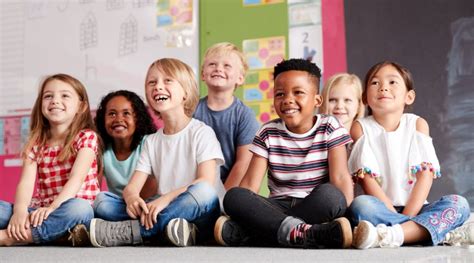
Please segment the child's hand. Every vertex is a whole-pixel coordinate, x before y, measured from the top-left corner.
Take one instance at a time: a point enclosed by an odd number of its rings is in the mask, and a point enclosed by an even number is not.
[[[167,207],[169,203],[165,198],[161,197],[147,204],[148,209],[150,213],[146,214],[142,213],[140,220],[142,225],[148,230],[154,227],[152,226],[157,223],[157,217],[160,212],[165,208]]]
[[[47,219],[48,217],[56,208],[49,206],[51,207],[43,207],[39,208],[34,211],[30,213],[30,221],[33,227],[36,227],[41,225],[43,221]]]
[[[138,219],[142,214],[143,213],[147,214],[150,212],[149,211],[146,204],[144,200],[137,195],[137,196],[134,197],[127,200],[127,205],[126,209],[127,213],[130,217],[134,219]]]
[[[26,232],[30,227],[30,222],[27,209],[26,211],[17,212],[13,213],[8,226],[7,229],[7,234],[9,238],[13,238],[18,241],[22,241],[27,239],[27,232]]]

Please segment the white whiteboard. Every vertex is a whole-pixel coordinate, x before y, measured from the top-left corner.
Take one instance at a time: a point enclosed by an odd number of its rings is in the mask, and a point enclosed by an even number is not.
[[[166,57],[178,58],[188,64],[197,72],[199,56],[198,44],[198,0],[193,1],[193,19],[185,31],[182,27],[157,27],[157,13],[156,0],[33,0],[27,1],[13,0],[1,0],[0,8],[0,115],[9,115],[28,112],[34,103],[38,87],[45,76],[61,72],[74,76],[86,86],[92,108],[96,108],[102,96],[113,90],[124,89],[134,91],[144,98],[144,80],[148,66],[156,59]]]

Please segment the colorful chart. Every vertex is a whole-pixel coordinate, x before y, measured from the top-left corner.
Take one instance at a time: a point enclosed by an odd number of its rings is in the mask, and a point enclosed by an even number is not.
[[[243,0],[243,6],[257,6],[271,4],[279,3],[283,3],[285,1],[283,0]]]
[[[286,56],[285,37],[271,37],[267,38],[246,40],[243,41],[243,51],[246,56],[249,66],[249,70],[246,75],[246,79],[245,83],[237,93],[236,93],[242,101],[254,111],[257,119],[260,123],[264,123],[270,120],[278,117],[273,106],[273,67],[278,63],[283,60]]]
[[[187,25],[192,23],[193,15],[193,0],[158,0],[157,5],[157,27],[169,27],[174,26]]]

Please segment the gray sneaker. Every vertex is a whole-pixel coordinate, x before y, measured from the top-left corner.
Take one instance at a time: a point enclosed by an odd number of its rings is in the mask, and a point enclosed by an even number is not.
[[[116,222],[111,222],[100,219],[92,219],[90,227],[90,240],[93,246],[98,247],[125,246],[123,245],[135,245],[142,244],[142,239],[140,233],[140,226],[138,220],[131,220]]]
[[[176,218],[171,220],[168,224],[166,228],[166,234],[171,243],[175,245],[180,247],[191,246],[196,243],[197,227],[193,224],[182,218]]]
[[[474,222],[470,222],[466,224],[453,230],[447,233],[443,242],[443,244],[447,245],[456,246],[470,246],[468,247],[474,246]]]

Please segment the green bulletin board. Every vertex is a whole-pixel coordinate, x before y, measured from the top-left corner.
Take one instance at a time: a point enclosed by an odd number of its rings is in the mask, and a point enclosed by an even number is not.
[[[227,0],[201,0],[199,4],[200,22],[199,28],[200,36],[199,43],[200,57],[200,66],[202,63],[203,56],[207,48],[216,43],[221,42],[229,42],[233,43],[243,50],[243,43],[245,40],[260,39],[279,37],[283,37],[284,41],[284,58],[288,58],[288,12],[286,0],[279,3],[274,3],[250,5],[244,5],[244,2],[272,2],[270,1]],[[258,109],[255,108],[255,103],[248,104],[244,97],[243,87],[239,87],[234,94],[247,104],[256,112],[256,117],[262,123],[265,119],[259,119]],[[268,192],[266,177],[261,186],[260,194],[267,196]],[[200,85],[200,92],[201,96],[207,95],[207,88],[201,80]],[[267,104],[272,102],[272,98],[264,98],[267,102],[261,102]],[[256,72],[248,71],[247,76],[251,75],[255,76]],[[270,84],[272,89],[273,83]]]

